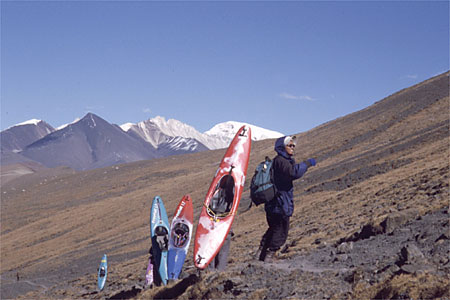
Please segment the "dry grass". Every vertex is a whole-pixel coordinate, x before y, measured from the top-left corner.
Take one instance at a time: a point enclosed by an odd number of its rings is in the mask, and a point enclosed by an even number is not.
[[[402,274],[372,287],[366,283],[360,283],[355,286],[352,296],[352,298],[365,299],[448,299],[450,296],[450,288],[448,279],[447,279],[429,274],[413,275]]]

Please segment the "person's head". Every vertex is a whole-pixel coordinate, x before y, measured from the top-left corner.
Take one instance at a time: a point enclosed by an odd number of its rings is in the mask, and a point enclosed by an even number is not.
[[[294,154],[294,150],[296,145],[296,136],[286,136],[284,139],[284,144],[286,153],[291,156]]]
[[[294,136],[284,136],[282,137],[281,137],[276,140],[274,149],[279,155],[283,156],[288,159],[289,159],[293,156],[295,144],[296,144],[296,137]]]

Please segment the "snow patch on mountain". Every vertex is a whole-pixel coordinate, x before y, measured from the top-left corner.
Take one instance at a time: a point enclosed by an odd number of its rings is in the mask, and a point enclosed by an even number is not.
[[[33,119],[26,121],[18,124],[14,126],[29,125],[38,125],[39,122],[42,122],[42,120],[36,119]]]
[[[42,138],[56,130],[52,126],[45,122],[41,120],[36,119],[32,119],[15,125],[5,130],[0,132],[1,140],[1,149],[3,154],[6,151],[10,151],[14,153],[18,153],[22,151],[26,146]]]
[[[121,129],[126,132],[132,128],[132,127],[136,125],[137,124],[131,123],[126,123],[122,125],[120,125],[120,127]]]
[[[60,130],[63,129],[68,126],[76,123],[81,120],[80,118],[76,118],[73,122],[66,124],[64,124],[56,128],[56,130]]]
[[[173,119],[166,120],[164,117],[157,116],[157,117],[135,124],[127,123],[120,126],[124,131],[134,135],[137,135],[154,146],[156,148],[161,144],[166,142],[171,138],[178,137],[194,139],[204,145],[209,149],[215,149],[227,147],[228,145],[223,143],[215,138],[201,133],[191,126],[177,120]]]
[[[257,141],[266,139],[277,138],[284,136],[285,135],[279,132],[266,129],[250,124],[241,122],[231,121],[220,123],[204,133],[205,135],[222,140],[227,146],[241,126],[246,125],[251,127],[252,140]]]
[[[47,134],[52,132],[53,130],[53,128],[45,122],[43,120],[35,119],[30,119],[32,120],[25,121],[18,124],[12,126],[4,130],[5,131],[6,131],[12,128],[17,127],[29,125],[39,126],[46,129]],[[48,125],[51,128],[47,128]]]
[[[159,145],[158,150],[162,150],[163,149],[171,151],[175,154],[178,153],[187,153],[203,151],[208,150],[208,148],[194,139],[190,138],[185,138],[181,137],[177,136],[179,137],[174,137],[170,138],[165,142]]]
[[[178,136],[170,140],[169,139],[170,148],[174,149],[178,149],[186,151],[191,151],[193,152],[198,148],[199,144],[199,143],[192,139],[189,139],[181,137]]]

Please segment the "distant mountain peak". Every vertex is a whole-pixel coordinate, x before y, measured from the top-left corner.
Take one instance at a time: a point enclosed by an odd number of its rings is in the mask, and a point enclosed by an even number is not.
[[[56,129],[56,130],[60,130],[63,129],[68,126],[76,123],[81,120],[80,118],[76,118],[75,120],[70,123],[65,124],[60,126],[57,128]]]
[[[211,143],[206,140],[202,133],[198,132],[195,128],[180,121],[173,119],[166,120],[164,117],[158,116],[136,124],[128,123],[121,125],[122,130],[139,137],[156,147],[162,143],[165,143],[169,139],[173,137],[179,137],[195,139],[204,145],[211,149]]]
[[[55,167],[61,165],[65,165],[77,170],[85,170],[140,160],[156,158],[155,149],[140,139],[136,139],[123,131],[117,126],[110,123],[98,116],[92,113],[88,113],[82,119],[63,128],[27,146],[21,154],[28,158],[39,162],[48,167]]]
[[[1,132],[1,147],[2,151],[11,151],[17,153],[21,151],[28,145],[38,140],[55,131],[53,127],[47,123],[41,120],[36,119],[32,119],[18,124],[11,127]]]
[[[15,126],[30,125],[39,125],[37,124],[44,121],[37,119],[32,119],[15,125]]]
[[[270,130],[254,125],[242,122],[233,121],[230,121],[217,124],[209,130],[204,133],[209,136],[218,137],[222,137],[231,140],[234,136],[239,128],[245,125],[250,126],[252,131],[252,140],[256,141],[265,139],[276,138],[284,136],[282,133],[275,131]]]
[[[201,133],[191,126],[175,119],[169,119],[159,116],[135,124],[128,123],[118,126],[110,123],[90,111],[81,118],[55,129],[43,121],[35,119],[24,122],[9,130],[2,131],[2,150],[21,155],[25,158],[37,161],[49,167],[61,165],[67,165],[78,170],[94,168],[113,164],[178,154],[189,153],[215,149],[226,148],[240,127],[245,124],[252,127],[252,140],[259,140],[281,136],[282,134],[245,123],[231,121],[218,124],[206,133]]]
[[[121,125],[120,124],[120,128],[124,131],[127,132],[135,125],[137,124],[131,123],[126,123]]]
[[[193,127],[175,119],[166,119],[160,116],[135,124],[129,123],[121,125],[122,130],[140,137],[151,144],[155,147],[165,142],[170,138],[174,137],[193,138],[210,149],[226,148],[240,127],[244,125],[249,125],[252,129],[252,139],[256,141],[264,139],[281,137],[284,134],[274,131],[265,129],[257,126],[242,122],[230,121],[218,124],[205,133],[201,133]]]
[[[38,119],[31,119],[26,121],[13,125],[10,127],[2,131],[5,131],[15,127],[31,125],[35,126],[44,125],[44,126],[54,128],[49,125],[49,124],[42,120]]]
[[[85,123],[91,127],[92,128],[96,127],[98,122],[106,122],[105,120],[98,116],[90,112],[86,114],[79,122]]]
[[[98,120],[106,122],[105,120],[93,113],[90,112],[81,118],[77,118],[73,121],[70,123],[65,124],[60,126],[56,128],[56,130],[60,130],[72,125],[76,124],[80,122],[84,122],[85,123],[91,121],[91,122],[93,125],[94,128],[96,124],[96,120]]]

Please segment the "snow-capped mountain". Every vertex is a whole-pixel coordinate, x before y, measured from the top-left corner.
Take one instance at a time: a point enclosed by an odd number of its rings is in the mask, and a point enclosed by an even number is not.
[[[184,123],[174,119],[170,119],[166,121],[164,117],[157,116],[157,117],[135,124],[128,123],[121,125],[121,128],[129,134],[138,136],[151,144],[156,148],[161,144],[166,142],[171,138],[176,137],[180,137],[194,139],[201,143],[209,149],[216,149],[226,147],[221,141],[199,132],[193,127]]]
[[[262,128],[251,124],[233,121],[227,121],[229,122],[220,123],[216,125],[209,130],[203,133],[208,136],[222,141],[226,145],[228,145],[240,127],[247,125],[251,127],[252,135],[252,140],[257,141],[267,139],[276,138],[284,136],[282,133]]]
[[[34,119],[15,125],[1,132],[1,151],[11,151],[16,153],[21,151],[28,145],[42,138],[56,130],[52,126],[41,120]]]
[[[154,148],[150,145],[142,140],[131,137],[118,127],[91,113],[89,113],[77,122],[70,124],[59,130],[55,131],[41,139],[27,146],[20,154],[28,158],[38,162],[48,167],[67,166],[77,170],[85,170],[103,167],[121,163],[133,162],[139,160],[150,159],[158,157]]]
[[[68,124],[55,129],[43,121],[37,120],[32,120],[16,125],[1,132],[2,144],[2,152],[1,161],[3,165],[27,161],[38,162],[48,167],[67,166],[77,170],[84,170],[135,161],[180,154],[197,152],[228,147],[230,142],[239,128],[246,123],[234,122],[227,122],[218,124],[206,132],[201,133],[191,126],[177,120],[157,117],[135,124],[128,123],[121,126],[111,124],[92,113],[88,113],[87,115]],[[252,129],[252,139],[256,141],[269,138],[277,138],[283,134],[248,124]]]
[[[204,133],[201,133],[191,126],[174,119],[165,120],[165,118],[159,116],[136,124],[128,123],[124,124],[120,127],[128,133],[132,135],[138,136],[150,143],[157,148],[160,144],[165,143],[171,138],[176,137],[191,138],[198,141],[209,149],[218,149],[227,147],[239,128],[244,125],[249,125],[252,129],[252,140],[256,141],[265,139],[282,137],[283,134],[246,123],[231,121],[218,124]]]

